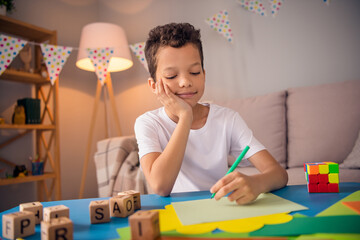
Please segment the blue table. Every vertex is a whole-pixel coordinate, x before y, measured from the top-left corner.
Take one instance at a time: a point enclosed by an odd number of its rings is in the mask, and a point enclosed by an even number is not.
[[[93,198],[91,199],[68,200],[47,202],[42,203],[44,207],[59,205],[64,205],[70,208],[70,218],[74,224],[74,239],[114,239],[119,238],[116,229],[128,226],[128,218],[112,218],[109,223],[97,224],[90,224],[89,209],[89,205],[91,201],[109,198]],[[309,216],[313,216],[354,192],[360,190],[360,183],[340,183],[340,193],[308,193],[306,185],[298,185],[288,186],[279,190],[271,192],[279,196],[310,208],[300,213]],[[210,198],[211,194],[205,190],[200,192],[182,193],[171,194],[169,197],[161,197],[157,195],[142,195],[141,198],[142,210],[159,209],[163,209],[165,205],[169,205],[173,202],[193,200]],[[36,225],[36,234],[28,237],[25,239],[40,239],[40,225]],[[1,225],[2,226],[2,215],[13,212],[19,211],[19,206],[0,213],[0,217]],[[2,228],[1,229],[1,237],[2,235]],[[291,214],[297,213],[296,211]]]

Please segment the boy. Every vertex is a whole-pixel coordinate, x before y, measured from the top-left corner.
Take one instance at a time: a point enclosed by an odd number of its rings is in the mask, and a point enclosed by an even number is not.
[[[171,24],[159,26],[150,31],[145,50],[145,54],[151,76],[148,80],[148,85],[164,107],[148,112],[137,118],[135,125],[135,133],[139,147],[139,154],[141,166],[145,176],[152,190],[159,195],[166,196],[173,192],[210,190],[212,194],[216,192],[215,199],[218,200],[229,193],[228,199],[239,204],[246,204],[256,199],[259,194],[280,188],[286,185],[288,177],[286,172],[260,143],[253,136],[250,130],[237,112],[214,104],[200,104],[199,101],[204,93],[205,81],[202,46],[200,38],[200,30],[196,30],[193,26],[187,23]],[[228,169],[227,157],[230,153],[236,158],[247,145],[251,148],[245,156],[260,172],[256,175],[248,176],[235,171],[225,176]]]

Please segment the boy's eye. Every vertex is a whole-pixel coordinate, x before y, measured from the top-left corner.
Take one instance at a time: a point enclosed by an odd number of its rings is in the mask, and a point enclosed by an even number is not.
[[[199,72],[191,72],[192,75],[199,75],[201,73]]]
[[[164,78],[168,79],[173,79],[178,75],[175,75],[166,77]]]

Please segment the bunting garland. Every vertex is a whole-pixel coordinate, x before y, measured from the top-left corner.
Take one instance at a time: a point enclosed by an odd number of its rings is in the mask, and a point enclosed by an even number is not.
[[[137,58],[145,68],[148,72],[148,67],[147,62],[145,56],[145,51],[144,53],[145,47],[145,42],[139,42],[141,43],[131,44],[130,47],[131,49]]]
[[[223,10],[216,14],[215,14],[211,17],[206,19],[206,23],[210,25],[210,27],[224,37],[230,42],[233,42],[233,37],[232,30],[230,26],[229,15],[227,11],[225,10]]]
[[[0,34],[0,75],[5,71],[13,60],[27,43],[27,41],[23,40],[13,37],[2,34]]]
[[[271,6],[271,13],[274,18],[277,15],[280,8],[283,4],[284,0],[269,0],[269,2]]]
[[[58,79],[60,73],[67,59],[72,51],[71,47],[62,46],[58,46],[46,44],[40,44],[45,63],[47,67],[50,78],[51,84],[53,85],[56,79]]]
[[[256,13],[262,16],[267,16],[265,8],[262,2],[262,0],[237,0],[240,5],[245,9],[251,12]]]
[[[114,48],[105,47],[107,48],[87,48],[88,56],[93,64],[95,69],[95,72],[97,76],[100,81],[101,85],[104,85],[104,82],[107,76],[108,70],[108,66],[111,58],[114,52]]]

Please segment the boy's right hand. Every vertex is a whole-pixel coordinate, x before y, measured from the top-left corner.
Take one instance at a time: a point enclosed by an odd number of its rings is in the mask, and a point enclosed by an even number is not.
[[[191,106],[186,102],[182,99],[175,95],[163,81],[164,80],[160,79],[155,83],[155,89],[154,93],[155,93],[158,99],[168,112],[179,119],[179,120],[183,118],[189,117],[192,122],[193,118],[193,114]]]

